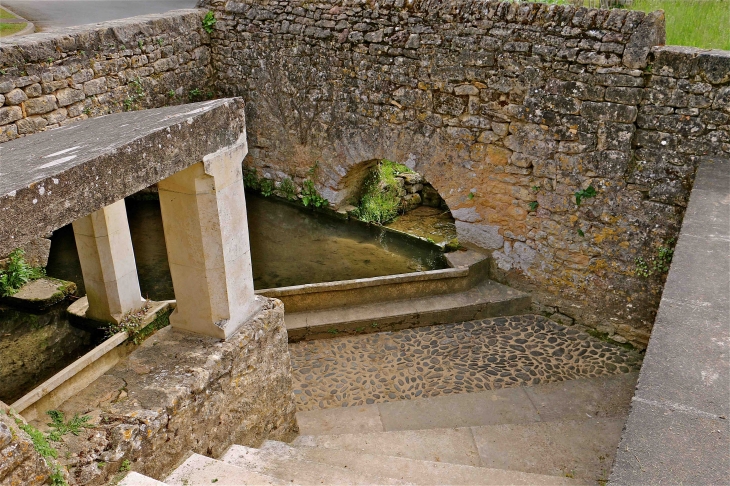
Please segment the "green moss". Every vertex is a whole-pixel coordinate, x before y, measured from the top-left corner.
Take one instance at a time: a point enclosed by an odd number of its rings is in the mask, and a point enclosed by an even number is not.
[[[384,159],[375,166],[366,179],[363,192],[355,213],[356,217],[363,221],[383,225],[393,220],[398,214],[400,207],[400,198],[398,194],[399,187],[396,181],[396,176],[402,173],[412,172],[407,167]]]

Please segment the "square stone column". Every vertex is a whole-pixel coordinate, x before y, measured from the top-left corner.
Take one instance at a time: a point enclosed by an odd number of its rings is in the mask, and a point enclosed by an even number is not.
[[[142,300],[124,200],[120,200],[87,216],[73,222],[74,233],[89,305],[86,317],[92,319],[118,323],[126,312],[142,307]]]
[[[169,263],[177,305],[169,320],[173,327],[184,331],[226,339],[251,317],[258,308],[254,294],[246,209],[241,163],[248,149],[245,142],[204,157],[202,161],[158,183],[161,210]]]

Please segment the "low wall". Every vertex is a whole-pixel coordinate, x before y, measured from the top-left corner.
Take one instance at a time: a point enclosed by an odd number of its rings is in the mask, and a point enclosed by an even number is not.
[[[246,98],[250,148],[246,163],[258,169],[260,175],[278,180],[289,176],[297,183],[314,176],[318,190],[336,206],[347,203],[349,176],[381,157],[402,162],[425,176],[453,210],[460,241],[492,251],[498,279],[532,293],[546,314],[564,313],[611,335],[617,341],[646,345],[666,275],[662,270],[642,277],[637,259],[651,267],[661,247],[671,247],[679,229],[699,156],[730,154],[730,52],[654,47],[664,42],[664,14],[622,10],[601,10],[554,5],[471,0],[387,0],[374,4],[365,0],[293,1],[239,1],[205,0],[200,5],[215,10],[218,21],[210,39],[217,91]],[[577,203],[575,193],[592,187],[596,194]]]
[[[263,309],[226,342],[179,332],[169,327],[161,330],[149,338],[134,352],[79,393],[57,407],[69,418],[75,414],[91,416],[94,428],[85,429],[77,436],[68,434],[57,444],[59,463],[69,471],[69,483],[80,485],[106,484],[118,471],[124,461],[129,461],[133,470],[161,480],[191,451],[218,458],[232,444],[258,446],[266,439],[289,440],[298,432],[291,383],[291,373],[283,308],[280,301],[258,297]],[[42,429],[47,419],[32,423]]]
[[[725,484],[730,476],[730,393],[728,387],[730,380],[730,325],[728,321],[730,310],[730,159],[704,158],[698,172],[649,345],[643,363],[631,409],[617,453],[609,483],[614,485],[641,484]]]
[[[0,44],[0,143],[20,136],[67,124],[78,120],[110,113],[177,104],[204,99],[210,92],[211,74],[209,37],[202,27],[203,11],[190,9],[159,15],[150,15],[86,26],[74,27],[13,38]]]
[[[46,484],[52,472],[51,468],[34,448],[31,438],[23,431],[19,427],[17,420],[24,424],[23,418],[9,412],[8,406],[0,401],[0,484],[11,486],[32,486]]]

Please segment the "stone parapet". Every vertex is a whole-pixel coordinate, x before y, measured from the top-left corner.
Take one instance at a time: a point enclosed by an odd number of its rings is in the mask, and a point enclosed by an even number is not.
[[[291,440],[297,432],[283,305],[278,300],[257,297],[262,309],[226,341],[176,331],[169,327],[157,332],[130,355],[79,393],[57,407],[69,418],[75,414],[91,416],[92,428],[85,429],[77,436],[65,434],[60,443],[54,443],[59,449],[59,462],[69,471],[69,484],[95,485],[108,483],[127,460],[133,470],[161,480],[191,451],[218,458],[232,444],[258,446],[266,439]],[[33,423],[43,430],[44,424]]]
[[[201,25],[205,11],[191,9],[156,15],[149,15],[85,26],[67,28],[9,39],[0,45],[0,142],[92,117],[116,112],[163,106],[201,100],[208,96],[211,76],[209,37]]]

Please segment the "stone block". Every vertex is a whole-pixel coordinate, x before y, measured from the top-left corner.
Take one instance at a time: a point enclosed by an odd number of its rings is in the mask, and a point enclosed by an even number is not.
[[[48,113],[58,108],[56,97],[52,95],[46,95],[37,98],[33,98],[28,100],[23,103],[24,108],[27,115],[36,115]]]
[[[0,108],[0,125],[5,125],[21,119],[23,116],[22,109],[17,106],[11,106],[7,107]]]
[[[622,123],[633,123],[636,119],[638,111],[637,107],[623,104],[604,102],[605,103],[588,102],[584,102],[581,108],[580,114],[591,120],[604,121],[610,121]]]
[[[27,94],[22,89],[16,88],[5,94],[5,98],[6,104],[11,105],[20,105],[22,102],[27,100],[28,98]]]
[[[107,91],[107,81],[105,77],[101,77],[84,83],[83,87],[83,91],[86,96],[90,96],[102,93]]]
[[[80,89],[65,88],[56,92],[55,95],[58,101],[59,106],[63,107],[84,99],[85,97],[84,91]]]

